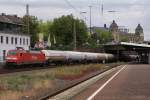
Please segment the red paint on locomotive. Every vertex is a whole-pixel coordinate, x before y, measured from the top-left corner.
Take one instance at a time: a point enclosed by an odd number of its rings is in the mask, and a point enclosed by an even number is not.
[[[41,64],[45,63],[46,59],[45,60],[45,55],[40,51],[33,51],[19,50],[9,50],[7,55],[6,58],[6,63],[8,63],[9,65],[9,63],[17,65],[28,64]]]

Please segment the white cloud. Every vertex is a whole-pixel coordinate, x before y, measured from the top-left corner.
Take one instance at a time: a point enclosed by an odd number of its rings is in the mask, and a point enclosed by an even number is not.
[[[89,25],[89,5],[92,5],[92,25],[95,26],[99,26],[104,24],[105,23],[109,25],[112,21],[115,18],[119,26],[120,25],[127,26],[132,29],[133,31],[139,22],[144,28],[146,39],[150,39],[150,34],[149,36],[150,28],[149,18],[150,14],[150,4],[149,0],[67,0],[70,1],[72,5],[77,8],[79,12],[74,11],[64,0],[0,0],[0,9],[1,13],[14,14],[18,14],[16,15],[23,16],[25,13],[25,5],[28,3],[30,6],[30,14],[31,14],[38,17],[38,18],[46,20],[51,20],[56,17],[58,17],[62,15],[65,15],[73,13],[74,15],[75,16],[83,19],[83,16],[82,16],[78,13],[81,11],[85,11],[88,13],[83,15],[88,19],[87,20],[87,24]],[[102,9],[100,9],[102,2],[104,5],[104,17],[102,18],[100,10]],[[115,13],[108,13],[109,10],[113,10],[118,11]]]

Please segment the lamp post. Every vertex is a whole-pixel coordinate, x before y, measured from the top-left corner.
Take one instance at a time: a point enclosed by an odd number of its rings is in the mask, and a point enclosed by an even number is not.
[[[77,44],[76,37],[76,23],[74,19],[73,22],[73,40],[74,48],[73,48],[75,52],[77,48],[76,42]]]
[[[115,13],[119,11],[111,10],[109,10],[108,13],[112,13],[113,15],[114,17],[115,15]],[[112,19],[115,20],[115,18]]]
[[[30,34],[30,28],[29,17],[30,17],[29,12],[29,4],[26,4],[26,15],[27,19],[26,17],[27,25],[27,33]]]
[[[86,22],[86,17],[83,15],[81,14],[86,14],[88,12],[82,11],[80,13],[84,18],[85,24]]]

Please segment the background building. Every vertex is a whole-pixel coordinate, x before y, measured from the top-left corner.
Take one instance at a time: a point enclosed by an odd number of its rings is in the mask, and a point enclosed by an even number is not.
[[[125,33],[129,33],[129,28],[128,28],[125,26],[119,26],[118,29],[119,31]]]
[[[22,20],[19,16],[18,18],[17,15],[7,15],[3,13],[0,16],[0,62],[3,62],[8,51],[8,50],[15,49],[17,48],[15,47],[21,47],[25,49],[25,50],[29,50],[30,44],[30,35],[24,34],[21,32],[21,28],[23,27]]]
[[[119,28],[115,21],[113,19],[113,23],[111,24],[109,29],[112,33],[114,42],[121,42],[119,41],[123,42],[127,42],[138,43],[143,43],[144,41],[144,35],[142,26],[139,24],[138,25],[135,30],[135,33],[129,33],[129,30],[127,29],[119,29]]]

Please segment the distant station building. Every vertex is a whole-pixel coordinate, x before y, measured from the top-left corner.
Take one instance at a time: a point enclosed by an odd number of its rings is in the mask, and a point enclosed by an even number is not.
[[[124,42],[139,43],[143,43],[144,41],[144,35],[142,26],[139,24],[138,25],[135,30],[135,33],[129,33],[129,30],[125,28],[119,28],[119,27],[115,21],[113,20],[112,24],[110,26],[109,31],[113,32],[112,33],[114,42]]]
[[[7,53],[8,50],[14,49],[18,48],[18,47],[26,49],[24,50],[29,50],[30,44],[30,35],[24,34],[21,32],[21,28],[23,27],[22,19],[16,15],[7,15],[4,13],[3,12],[0,16],[0,62],[3,62]]]
[[[105,23],[103,27],[97,27],[95,26],[91,27],[91,32],[92,32],[91,37],[92,38],[98,40],[98,36],[99,36],[97,32],[97,31],[101,30],[99,31],[108,32],[109,32],[109,29]],[[90,30],[90,28],[88,29]],[[90,31],[89,31],[89,32],[90,32]]]
[[[94,34],[98,31],[97,30],[105,31],[109,31],[109,29],[105,23],[103,27],[97,27],[95,26],[91,27],[91,31],[93,35]],[[89,27],[89,29],[90,29],[90,28]]]
[[[125,26],[118,26],[118,30],[121,32],[125,33],[129,33],[129,28],[128,28]]]

